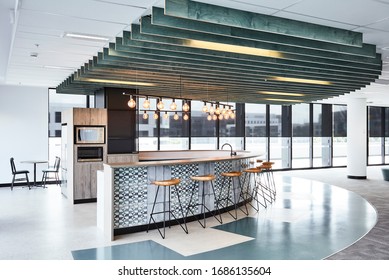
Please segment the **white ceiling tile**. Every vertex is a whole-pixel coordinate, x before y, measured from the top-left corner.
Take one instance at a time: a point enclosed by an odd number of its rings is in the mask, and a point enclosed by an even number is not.
[[[327,1],[319,0],[310,0],[308,1],[302,1],[302,2],[292,6],[286,10],[292,12],[313,17],[319,18],[346,24],[364,26],[388,17],[389,13],[389,5],[373,0],[325,0]]]

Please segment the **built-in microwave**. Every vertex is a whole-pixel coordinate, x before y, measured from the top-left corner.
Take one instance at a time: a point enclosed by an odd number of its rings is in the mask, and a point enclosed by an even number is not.
[[[75,144],[104,144],[105,142],[105,126],[75,126]]]

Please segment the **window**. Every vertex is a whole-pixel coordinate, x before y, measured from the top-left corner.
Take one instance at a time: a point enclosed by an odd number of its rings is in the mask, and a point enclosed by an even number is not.
[[[191,104],[191,150],[213,150],[217,149],[217,139],[216,135],[217,121],[213,120],[207,120],[207,113],[203,112],[202,109],[204,107],[204,103],[199,101],[192,101]]]
[[[61,123],[61,112],[55,112],[55,123]]]
[[[368,130],[369,134],[368,141],[368,164],[382,164],[384,161],[384,131],[384,121],[383,117],[385,112],[383,107],[368,107]]]
[[[333,159],[332,157],[333,162],[333,166],[347,166],[347,105],[333,105]]]
[[[266,111],[267,105],[261,104],[245,104],[245,126],[246,146],[246,150],[256,152],[263,154],[261,158],[266,159],[267,157],[267,142],[267,128],[266,123],[267,115]]]
[[[270,114],[269,112],[270,123],[269,134],[270,132],[269,147],[269,160],[275,163],[274,168],[276,169],[291,168],[290,156],[291,157],[290,145],[291,139],[291,106],[270,105]]]
[[[292,106],[292,168],[296,168],[311,167],[311,137],[310,114],[310,104],[299,104]]]

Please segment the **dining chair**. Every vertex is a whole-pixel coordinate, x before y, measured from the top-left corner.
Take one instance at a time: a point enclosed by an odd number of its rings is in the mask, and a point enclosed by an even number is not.
[[[12,156],[10,159],[10,163],[13,176],[12,182],[11,185],[11,190],[13,190],[14,182],[19,181],[26,181],[29,188],[30,190],[31,188],[28,176],[29,171],[27,170],[17,170],[15,166],[14,159]],[[16,178],[17,175],[23,175],[24,173],[25,177],[26,178]]]
[[[52,168],[47,168],[49,169],[42,170],[42,181],[43,187],[47,187],[46,186],[47,179],[55,179],[55,181],[58,186],[60,186],[59,172],[60,162],[60,157],[56,157],[54,165]],[[54,177],[49,177],[49,174],[53,174]]]

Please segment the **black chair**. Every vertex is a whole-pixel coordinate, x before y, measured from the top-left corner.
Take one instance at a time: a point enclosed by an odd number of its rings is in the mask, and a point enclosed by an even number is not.
[[[30,190],[31,188],[28,176],[29,171],[27,170],[16,170],[15,164],[14,161],[14,157],[10,158],[10,163],[13,176],[12,182],[11,185],[11,190],[13,190],[13,188],[14,182],[19,181],[26,181],[29,188]],[[17,175],[23,175],[24,173],[25,177],[26,178],[16,178]]]
[[[45,170],[42,170],[43,174],[42,175],[42,180],[43,187],[47,187],[46,186],[47,179],[55,179],[56,184],[59,186],[60,186],[59,172],[60,162],[60,158],[58,157],[56,157],[55,162],[53,168],[49,168]],[[49,173],[50,174],[52,173],[54,177],[49,177]]]

